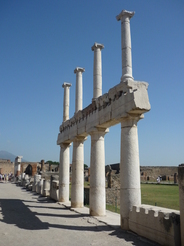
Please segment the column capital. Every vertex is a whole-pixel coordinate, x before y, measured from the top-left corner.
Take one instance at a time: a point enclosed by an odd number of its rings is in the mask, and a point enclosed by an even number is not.
[[[80,72],[84,73],[82,72],[85,72],[85,68],[77,67],[76,67],[74,71],[74,73]]]
[[[96,41],[92,47],[91,48],[93,52],[95,49],[100,49],[100,50],[104,49],[104,45],[99,43],[96,43]]]
[[[61,143],[60,146],[62,148],[66,148],[71,146],[71,143]]]
[[[73,142],[75,141],[78,141],[82,143],[87,139],[87,136],[76,136],[73,140],[72,138]]]
[[[121,128],[124,127],[130,127],[137,126],[137,123],[139,120],[144,118],[144,117],[143,113],[142,115],[130,116],[126,118],[122,118],[121,123]]]
[[[64,82],[62,86],[63,88],[67,87],[71,87],[73,85],[71,83],[65,82]]]
[[[122,10],[120,14],[116,16],[117,21],[121,20],[126,17],[129,17],[129,19],[133,17],[135,13],[136,12],[132,11]]]
[[[88,131],[89,135],[98,134],[96,133],[103,135],[104,135],[109,132],[109,128],[94,127],[90,128]]]

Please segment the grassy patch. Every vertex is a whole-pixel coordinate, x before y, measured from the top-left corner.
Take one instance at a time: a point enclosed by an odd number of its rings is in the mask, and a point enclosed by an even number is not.
[[[84,187],[88,187],[86,188],[90,187],[90,183],[88,181],[84,181]]]
[[[107,210],[121,214],[120,213],[120,207],[119,206],[109,205],[111,204],[106,204],[106,210]]]
[[[179,187],[177,186],[166,185],[154,184],[141,184],[141,194],[142,204],[154,205],[167,208],[179,210]]]

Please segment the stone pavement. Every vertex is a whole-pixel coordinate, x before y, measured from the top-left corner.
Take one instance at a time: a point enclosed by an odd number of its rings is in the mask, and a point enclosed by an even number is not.
[[[71,204],[61,204],[47,198],[26,190],[11,183],[0,182],[0,246],[7,246],[11,245],[16,246],[39,246],[66,245],[68,246],[72,245],[79,246],[98,245],[102,246],[109,245],[140,245],[142,246],[157,245],[132,233],[121,230],[119,226],[119,215],[107,211],[107,217],[89,217],[88,208],[70,210],[67,206]]]

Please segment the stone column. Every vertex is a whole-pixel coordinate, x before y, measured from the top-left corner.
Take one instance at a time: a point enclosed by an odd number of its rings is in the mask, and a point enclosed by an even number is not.
[[[80,110],[82,110],[83,106],[82,107],[83,103],[83,93],[82,78],[82,74],[85,70],[84,68],[76,67],[76,70],[75,68],[74,73],[76,73],[76,90],[75,105],[75,113],[76,113]]]
[[[15,175],[19,176],[20,175],[21,167],[21,158],[22,160],[23,156],[17,156],[15,159],[14,174]]]
[[[64,94],[63,109],[63,122],[64,122],[69,119],[69,89],[71,86],[71,84],[69,83],[65,83],[67,82],[63,83],[62,87],[64,88]]]
[[[91,137],[91,153],[90,174],[90,215],[95,216],[105,216],[106,214],[106,205],[105,184],[105,157],[104,142],[104,138],[105,134],[110,130],[106,129],[99,129],[95,128],[93,131],[89,132],[89,133]]]
[[[94,51],[94,58],[93,75],[93,99],[95,99],[102,95],[102,68],[101,55],[101,51],[104,47],[104,45],[102,44],[96,43],[91,47],[92,51]]]
[[[72,170],[72,178],[71,197],[71,207],[76,208],[78,208],[83,207],[84,203],[84,149],[83,142],[87,139],[84,137],[76,137],[73,142],[73,151]]]
[[[120,207],[121,225],[122,229],[129,230],[129,212],[133,205],[141,205],[141,200],[140,177],[140,173],[139,154],[138,139],[137,126],[138,118],[131,118],[129,119],[123,119],[121,122],[121,148],[120,171]]]
[[[69,202],[69,172],[70,164],[69,151],[70,143],[62,143],[60,146],[60,157],[59,174],[59,202]]]
[[[131,12],[124,10],[117,16],[116,17],[118,21],[121,20],[121,40],[122,58],[122,73],[121,82],[125,81],[127,79],[132,79],[133,81],[132,70],[132,61],[131,46],[131,42],[130,23],[130,18],[133,17],[133,16],[135,12]]]
[[[17,165],[17,176],[21,175],[20,174],[21,164],[19,162]]]
[[[184,246],[184,232],[183,234],[184,230],[184,164],[180,164],[182,165],[179,165],[178,170],[178,176],[179,192],[179,196],[180,212],[180,224],[181,240],[181,246]]]

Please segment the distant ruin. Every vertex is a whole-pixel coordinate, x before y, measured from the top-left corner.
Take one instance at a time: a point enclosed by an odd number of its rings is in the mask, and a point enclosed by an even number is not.
[[[14,173],[14,163],[7,159],[0,159],[0,174],[3,174]]]

